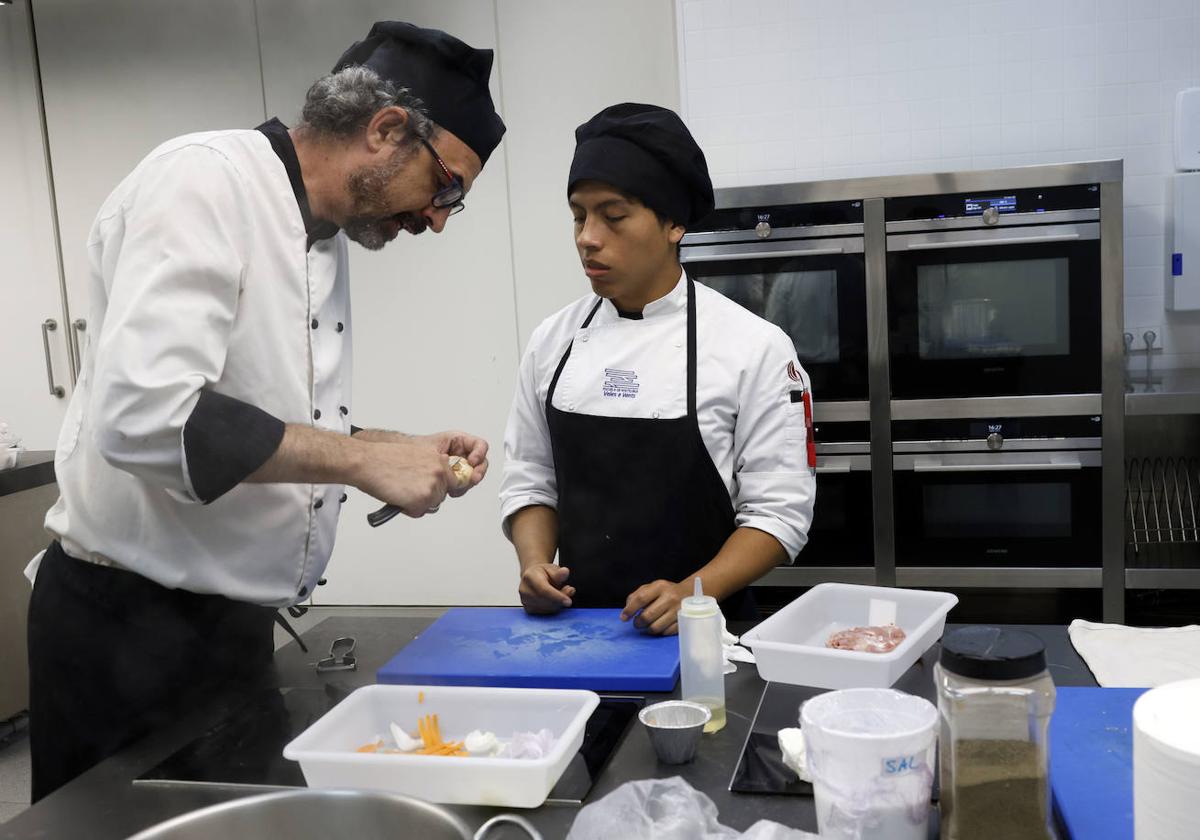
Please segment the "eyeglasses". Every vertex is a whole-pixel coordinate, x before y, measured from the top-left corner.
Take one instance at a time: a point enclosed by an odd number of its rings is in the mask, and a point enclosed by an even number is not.
[[[422,139],[422,143],[429,151],[442,171],[449,183],[434,194],[431,200],[432,207],[442,209],[449,209],[449,215],[455,215],[464,209],[464,198],[465,192],[462,178],[452,172],[428,140]]]

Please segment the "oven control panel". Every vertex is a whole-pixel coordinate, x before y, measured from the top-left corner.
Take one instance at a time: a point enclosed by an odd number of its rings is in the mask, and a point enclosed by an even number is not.
[[[917,420],[893,421],[892,430],[893,442],[973,441],[992,451],[1001,451],[1017,442],[1034,441],[1097,439],[1101,436],[1101,418],[1097,415],[1075,416]]]
[[[688,228],[688,233],[705,233],[739,231],[753,231],[758,238],[766,238],[776,229],[845,224],[862,224],[863,218],[862,200],[786,205],[770,205],[716,209],[697,224]]]
[[[1032,214],[1065,210],[1098,209],[1100,205],[1099,184],[1039,188],[1032,188],[924,196],[898,197],[885,201],[885,221],[899,221],[979,217],[986,224],[997,224],[1001,216],[1013,214]]]

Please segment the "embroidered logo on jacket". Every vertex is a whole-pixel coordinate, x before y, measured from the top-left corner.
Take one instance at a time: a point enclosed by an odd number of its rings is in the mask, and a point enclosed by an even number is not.
[[[787,374],[792,381],[799,382],[803,379],[799,370],[793,361],[789,361],[787,367]]]
[[[605,380],[603,388],[603,396],[629,399],[636,398],[640,386],[637,380],[636,371],[605,368]]]

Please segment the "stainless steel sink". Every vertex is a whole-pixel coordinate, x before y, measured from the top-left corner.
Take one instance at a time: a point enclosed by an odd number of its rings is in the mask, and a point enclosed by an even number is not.
[[[523,818],[513,815],[501,815],[488,821],[474,835],[461,819],[442,807],[419,799],[391,793],[350,790],[299,790],[264,794],[222,803],[185,814],[154,826],[134,836],[129,840],[204,840],[242,838],[286,838],[290,840],[329,840],[333,838],[353,838],[357,840],[395,840],[400,837],[427,840],[481,840],[494,824],[511,823],[518,825],[533,839],[541,840],[539,833]]]

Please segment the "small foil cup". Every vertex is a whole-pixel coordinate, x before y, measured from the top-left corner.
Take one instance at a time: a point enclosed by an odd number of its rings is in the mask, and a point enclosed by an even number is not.
[[[711,718],[711,711],[704,705],[687,701],[671,700],[651,705],[639,711],[639,719],[646,729],[659,761],[668,764],[682,764],[692,760],[704,727]]]

